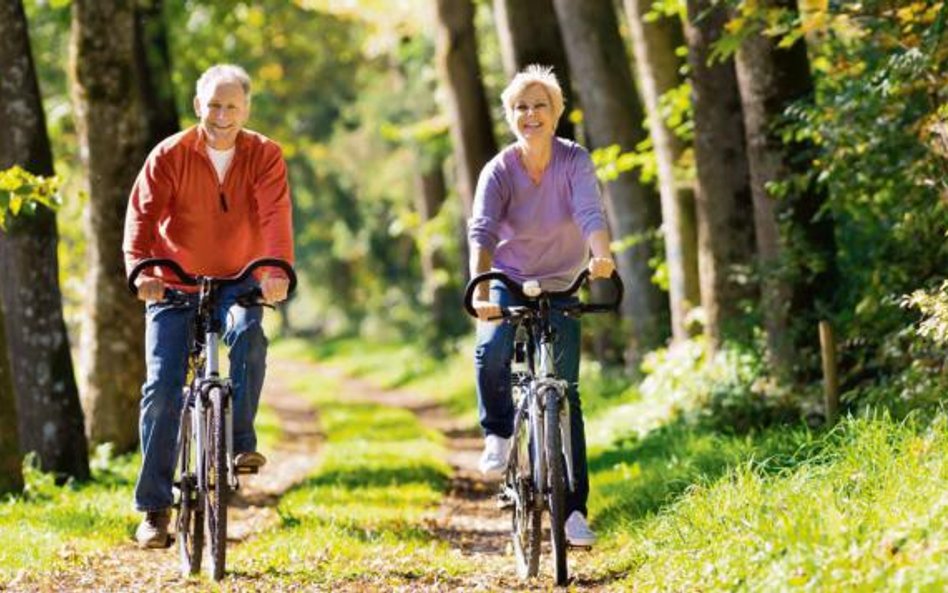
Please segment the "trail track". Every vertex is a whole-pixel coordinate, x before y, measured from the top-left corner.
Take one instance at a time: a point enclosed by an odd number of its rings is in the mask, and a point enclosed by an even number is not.
[[[547,548],[543,553],[540,578],[523,583],[516,575],[509,539],[509,514],[496,508],[496,485],[484,482],[476,468],[481,445],[480,432],[451,420],[444,410],[421,395],[405,391],[380,389],[362,380],[344,377],[334,368],[309,363],[272,359],[263,398],[276,413],[284,436],[268,455],[269,463],[259,475],[242,480],[240,493],[229,513],[229,546],[240,546],[240,542],[280,522],[275,508],[282,495],[310,475],[318,462],[320,440],[316,409],[290,389],[288,378],[329,373],[342,383],[342,393],[359,394],[352,400],[405,408],[416,414],[423,424],[444,433],[453,474],[447,495],[425,520],[425,527],[478,568],[468,576],[459,578],[438,577],[405,579],[403,584],[394,585],[389,574],[383,586],[373,579],[341,582],[329,588],[287,588],[285,581],[273,582],[269,575],[240,572],[239,567],[222,582],[220,591],[274,591],[297,590],[434,592],[553,591]],[[4,592],[180,591],[217,590],[216,586],[205,580],[183,579],[178,570],[177,548],[173,545],[167,550],[139,550],[131,539],[109,552],[80,558],[74,550],[64,549],[61,554],[76,562],[67,570],[35,574],[22,574],[0,588]],[[569,590],[609,591],[608,583],[596,582],[583,568],[590,551],[570,550],[569,562],[572,578]]]

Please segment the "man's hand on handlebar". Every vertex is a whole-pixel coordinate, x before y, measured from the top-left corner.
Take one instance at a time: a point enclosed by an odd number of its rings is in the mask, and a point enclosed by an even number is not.
[[[616,268],[614,260],[610,257],[594,257],[589,260],[588,268],[590,280],[610,277]]]
[[[260,287],[263,298],[268,304],[273,304],[285,301],[288,295],[289,281],[286,277],[266,275],[261,281]]]
[[[165,284],[163,280],[159,278],[141,276],[136,280],[136,285],[138,289],[137,294],[138,299],[144,301],[157,301],[164,298],[165,288]]]

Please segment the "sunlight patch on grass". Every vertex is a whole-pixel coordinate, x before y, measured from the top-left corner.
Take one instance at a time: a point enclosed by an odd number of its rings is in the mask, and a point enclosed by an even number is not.
[[[600,567],[603,572],[628,575],[622,584],[627,591],[687,590],[700,582],[707,591],[743,590],[760,591],[821,590],[944,590],[948,585],[948,566],[943,559],[948,547],[948,494],[944,487],[948,472],[948,421],[941,415],[932,424],[898,423],[887,418],[850,419],[817,440],[803,430],[779,435],[772,431],[737,444],[735,437],[716,436],[713,447],[665,444],[665,464],[674,465],[673,459],[697,459],[722,450],[721,459],[732,457],[731,467],[716,477],[707,468],[693,475],[677,499],[665,498],[665,506],[652,507],[644,516],[634,508],[650,498],[629,484],[630,513],[614,522],[618,532],[610,539]],[[675,473],[644,470],[629,481],[674,481]],[[614,469],[600,472],[596,479],[618,484]]]
[[[27,490],[24,495],[8,496],[0,505],[0,540],[7,543],[0,547],[0,582],[7,581],[22,569],[49,570],[79,561],[83,555],[110,547],[130,538],[138,518],[132,507],[131,490],[140,462],[140,456],[136,454],[111,460],[108,466],[97,467],[93,460],[93,481],[81,484],[68,483],[63,486],[56,486],[51,475],[41,473],[34,469],[26,470]]]

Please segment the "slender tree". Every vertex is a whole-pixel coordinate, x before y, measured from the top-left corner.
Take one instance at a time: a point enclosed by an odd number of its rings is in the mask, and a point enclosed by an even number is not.
[[[479,173],[483,167],[497,152],[488,102],[482,82],[481,70],[478,60],[476,33],[474,25],[474,7],[471,0],[437,0],[438,31],[437,36],[437,61],[440,76],[449,97],[447,107],[451,125],[451,133],[458,174],[458,185],[464,207],[465,218],[470,216],[473,203],[473,195]]]
[[[698,268],[697,231],[693,187],[676,179],[676,166],[686,146],[669,127],[663,114],[660,102],[662,96],[682,84],[681,61],[676,52],[684,43],[680,20],[662,16],[650,17],[652,0],[625,0],[625,7],[629,24],[639,85],[648,114],[649,126],[657,164],[666,257],[669,279],[669,299],[673,340],[681,340],[688,336],[687,320],[689,311],[700,304],[700,290]]]
[[[804,346],[817,344],[816,308],[830,306],[836,273],[834,232],[830,216],[817,217],[827,196],[807,173],[812,165],[812,147],[805,142],[783,140],[778,127],[788,105],[812,97],[813,85],[805,41],[801,38],[788,47],[781,47],[781,39],[763,33],[762,12],[768,10],[797,11],[795,0],[765,0],[758,5],[758,30],[746,37],[737,53],[737,74],[742,102],[753,199],[759,269],[763,272],[761,303],[766,331],[769,359],[778,372],[789,379],[799,362],[798,354]],[[771,190],[772,182],[785,181],[795,174],[811,180],[801,191],[793,190],[778,201]],[[806,268],[788,254],[792,250],[806,253],[819,264]],[[781,218],[791,221],[789,228],[781,229]]]
[[[711,47],[721,36],[727,15],[724,9],[710,0],[688,0],[685,29],[690,67],[694,116],[694,146],[697,175],[695,191],[697,212],[701,303],[706,317],[705,332],[713,352],[735,327],[742,316],[739,308],[742,300],[755,297],[755,287],[746,281],[753,262],[754,240],[752,208],[740,97],[732,59],[710,62]]]
[[[623,152],[632,151],[647,136],[643,127],[644,113],[635,89],[624,43],[620,35],[615,8],[610,0],[555,0],[554,5],[562,27],[570,68],[584,115],[584,124],[590,144],[596,147],[619,146]],[[651,240],[661,223],[660,200],[651,189],[641,182],[637,172],[625,172],[608,184],[606,194],[610,221],[614,238],[623,241],[631,239],[632,245],[617,254],[617,266],[626,283],[626,297],[622,307],[623,314],[632,324],[626,355],[627,361],[634,368],[645,353],[660,344],[666,332],[664,312],[667,306],[661,292],[652,282],[649,261],[653,255]]]
[[[458,227],[463,265],[461,272],[465,281],[469,278],[466,232],[467,222],[472,212],[474,192],[481,169],[498,151],[478,58],[476,32],[474,24],[474,7],[471,0],[437,0],[436,60],[440,79],[448,95],[447,104],[453,148],[458,191],[463,206]]]
[[[436,353],[441,351],[441,338],[450,334],[449,326],[457,316],[457,307],[450,302],[452,295],[447,284],[446,264],[442,248],[433,240],[434,234],[429,232],[423,234],[418,243],[422,275],[424,286],[424,300],[431,303],[430,314],[433,324],[430,344]],[[423,225],[432,225],[446,201],[447,193],[446,181],[443,172],[443,157],[438,150],[422,151],[418,154],[417,177],[417,190],[415,194],[415,208]]]
[[[135,4],[135,62],[139,77],[140,94],[144,104],[148,133],[147,145],[152,146],[169,136],[179,131],[180,126],[171,74],[171,63],[167,29],[163,13],[164,0],[138,0]]]
[[[90,438],[97,442],[113,441],[118,451],[130,451],[137,442],[137,422],[140,387],[144,375],[143,352],[143,319],[141,307],[128,293],[121,247],[128,193],[149,149],[146,117],[139,91],[140,81],[135,52],[135,3],[130,0],[75,0],[72,5],[73,20],[70,53],[71,87],[82,153],[89,172],[90,198],[86,217],[88,240],[88,266],[80,356],[83,396],[89,421]]]
[[[540,64],[552,66],[563,90],[564,101],[568,109],[572,104],[572,90],[564,44],[553,6],[553,0],[494,0],[493,5],[505,73],[509,79],[529,64]],[[562,117],[558,123],[556,134],[561,137],[573,139],[575,135],[574,125],[568,117]]]
[[[10,369],[4,322],[4,312],[0,302],[0,493],[13,492],[21,490],[23,486],[23,480],[20,457],[20,451],[18,435],[16,404],[11,369]]]
[[[6,320],[6,353],[0,348],[0,399],[9,400],[8,383],[12,379],[15,388],[20,450],[37,451],[42,469],[81,479],[89,477],[87,445],[83,427],[83,419],[62,310],[57,253],[58,236],[54,212],[38,204],[34,215],[12,217],[5,232],[0,232],[0,288]],[[21,1],[0,3],[0,130],[0,170],[19,165],[31,173],[46,176],[53,175],[53,162],[30,45],[26,18]],[[9,433],[4,426],[0,449],[9,454]],[[0,472],[5,474],[11,464],[6,457],[0,463]],[[0,402],[6,413],[9,401]],[[10,369],[5,368],[9,354]],[[19,475],[19,467],[10,470]]]

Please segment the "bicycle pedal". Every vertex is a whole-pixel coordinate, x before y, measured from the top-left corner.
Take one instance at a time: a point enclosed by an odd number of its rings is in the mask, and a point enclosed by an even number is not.
[[[502,510],[511,508],[515,505],[513,498],[508,495],[504,493],[497,494],[496,502],[497,508]]]

